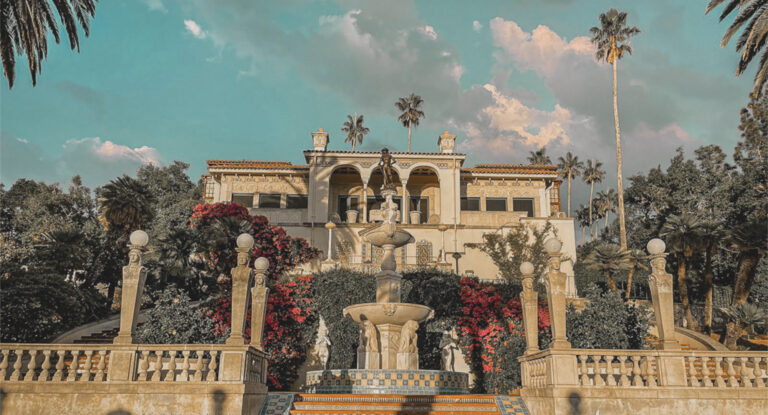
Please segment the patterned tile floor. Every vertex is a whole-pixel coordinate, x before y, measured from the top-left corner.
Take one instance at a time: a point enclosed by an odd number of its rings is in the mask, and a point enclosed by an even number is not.
[[[521,397],[517,396],[495,396],[496,403],[499,410],[502,415],[530,415],[530,414],[525,406]]]

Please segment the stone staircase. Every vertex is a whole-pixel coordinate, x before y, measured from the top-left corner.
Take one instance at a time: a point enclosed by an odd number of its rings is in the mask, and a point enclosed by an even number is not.
[[[108,330],[104,330],[100,332],[95,332],[85,336],[83,336],[79,339],[74,340],[73,344],[112,344],[114,339],[118,334],[119,328],[115,328]]]
[[[529,414],[519,396],[468,395],[399,395],[365,394],[278,394],[270,393],[264,408],[261,413],[267,415],[285,415],[314,414],[333,415],[337,414],[386,415],[446,415],[450,414],[473,415],[510,415]]]

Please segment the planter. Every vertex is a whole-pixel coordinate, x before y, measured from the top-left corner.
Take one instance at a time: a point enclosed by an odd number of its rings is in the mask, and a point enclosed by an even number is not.
[[[411,211],[409,212],[410,216],[410,223],[413,224],[420,224],[421,214],[421,212],[419,211]]]
[[[351,224],[357,222],[358,215],[358,211],[356,210],[348,210],[346,211],[347,219],[347,223]]]

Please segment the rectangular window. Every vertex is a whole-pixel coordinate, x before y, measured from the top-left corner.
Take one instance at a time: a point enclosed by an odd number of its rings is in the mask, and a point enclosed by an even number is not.
[[[338,202],[337,211],[342,221],[347,221],[347,217],[346,210],[359,210],[359,196],[353,195],[338,195]]]
[[[526,212],[528,217],[534,217],[534,199],[530,198],[513,198],[513,211],[518,212]]]
[[[306,209],[308,206],[308,195],[296,194],[287,194],[286,197],[286,209]]]
[[[480,197],[461,197],[461,202],[460,207],[462,211],[480,211]]]
[[[254,197],[253,193],[233,193],[231,197],[231,202],[236,203],[244,207],[249,208],[253,208],[253,201]]]
[[[410,199],[410,204],[409,211],[420,211],[420,223],[425,224],[428,220],[429,209],[428,204],[428,197],[424,197],[412,196]]]
[[[507,199],[505,198],[488,197],[486,200],[486,211],[507,211]]]
[[[281,194],[259,194],[259,208],[281,208]]]

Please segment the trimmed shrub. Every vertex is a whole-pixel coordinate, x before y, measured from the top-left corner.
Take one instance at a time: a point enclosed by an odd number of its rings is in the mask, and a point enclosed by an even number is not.
[[[213,322],[205,309],[192,306],[188,294],[184,291],[172,286],[156,294],[153,307],[146,312],[147,321],[137,328],[137,342],[147,344],[193,344],[222,343],[224,338],[215,334],[215,327]]]

